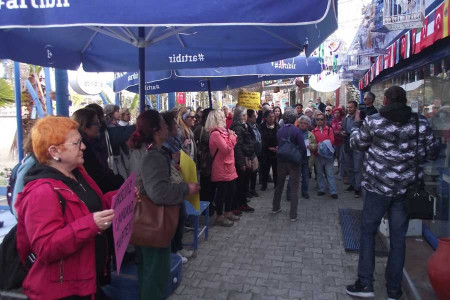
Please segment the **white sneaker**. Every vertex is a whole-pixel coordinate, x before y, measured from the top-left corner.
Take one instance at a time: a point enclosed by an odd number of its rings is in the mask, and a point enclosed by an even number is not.
[[[189,258],[193,256],[194,255],[194,251],[192,250],[183,249],[177,252],[177,253],[182,256],[186,258]]]
[[[181,257],[182,263],[183,264],[187,263],[188,261],[189,260],[185,257],[184,257],[177,253],[177,255]]]

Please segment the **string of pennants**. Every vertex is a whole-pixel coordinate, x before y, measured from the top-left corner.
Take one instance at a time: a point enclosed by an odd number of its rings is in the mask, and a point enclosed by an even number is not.
[[[443,3],[427,16],[424,20],[422,28],[415,28],[409,31],[387,47],[387,54],[381,55],[374,59],[373,64],[364,76],[359,81],[359,89],[361,90],[368,86],[382,71],[393,67],[401,61],[408,58],[413,55],[419,53],[424,49],[430,46],[436,41],[445,38],[449,35],[450,27],[448,16],[449,12],[449,0],[445,0],[445,2]]]

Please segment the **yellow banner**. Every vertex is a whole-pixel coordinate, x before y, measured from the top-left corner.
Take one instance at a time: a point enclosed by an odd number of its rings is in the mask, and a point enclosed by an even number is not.
[[[238,105],[244,107],[248,109],[259,110],[261,97],[259,92],[239,92],[238,97]]]
[[[181,174],[184,182],[189,183],[197,183],[197,172],[195,163],[182,149],[180,152],[180,164]],[[188,200],[195,209],[199,211],[200,209],[200,204],[199,193],[194,194],[188,197]]]
[[[443,17],[443,38],[447,37],[449,34],[449,25],[448,16],[449,4],[449,0],[446,0],[444,4]]]

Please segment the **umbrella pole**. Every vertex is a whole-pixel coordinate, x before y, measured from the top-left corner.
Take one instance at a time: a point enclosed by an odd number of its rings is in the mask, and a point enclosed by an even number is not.
[[[209,103],[209,107],[211,108],[213,107],[212,102],[211,88],[211,84],[209,78],[207,81],[208,91]]]
[[[142,44],[139,47],[139,105],[140,111],[141,113],[145,111],[145,48]],[[145,35],[145,28],[143,27],[138,27],[139,40],[144,43]]]
[[[20,72],[20,67],[18,62],[14,62],[14,79],[16,110],[17,133],[17,150],[19,163],[24,158],[23,143],[23,127],[22,118],[21,99],[21,95]]]
[[[68,95],[69,97],[68,84],[68,75],[67,70],[59,69],[55,69],[55,86],[56,108],[56,114],[59,116],[69,116],[69,100]]]

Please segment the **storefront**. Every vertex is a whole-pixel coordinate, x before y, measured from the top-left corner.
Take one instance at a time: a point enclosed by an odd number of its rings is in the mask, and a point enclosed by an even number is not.
[[[423,234],[433,248],[437,248],[437,239],[443,237],[450,237],[450,224],[449,220],[450,210],[449,200],[450,196],[450,84],[450,36],[445,36],[432,42],[418,51],[414,52],[414,43],[407,45],[406,49],[402,49],[402,38],[407,40],[410,33],[404,32],[400,38],[392,44],[391,49],[396,47],[395,51],[400,53],[390,53],[375,60],[374,64],[360,82],[361,92],[370,91],[376,95],[375,107],[383,105],[384,91],[394,85],[403,87],[407,94],[408,104],[415,112],[419,112],[427,117],[434,134],[440,145],[440,153],[437,160],[428,162],[424,167],[426,188],[436,199],[436,220],[424,221]],[[410,51],[407,56],[405,51]],[[400,46],[395,45],[400,42]]]

